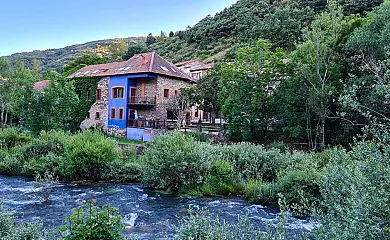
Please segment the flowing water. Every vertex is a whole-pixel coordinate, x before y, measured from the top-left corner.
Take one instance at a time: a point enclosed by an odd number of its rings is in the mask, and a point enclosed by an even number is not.
[[[64,219],[72,213],[73,209],[91,200],[96,200],[98,205],[109,204],[120,209],[120,213],[124,218],[124,223],[127,227],[127,233],[136,235],[141,239],[157,239],[167,237],[172,238],[179,218],[188,215],[187,210],[190,206],[207,208],[212,213],[218,215],[222,219],[228,222],[235,222],[239,216],[247,215],[250,221],[256,226],[264,230],[266,225],[276,226],[279,213],[276,209],[256,205],[252,205],[241,199],[209,198],[197,198],[179,197],[168,195],[162,195],[145,190],[139,184],[105,184],[83,185],[61,184],[54,188],[48,204],[43,204],[37,199],[36,194],[37,189],[33,189],[33,182],[23,178],[0,176],[0,201],[3,201],[3,207],[7,210],[14,210],[20,221],[41,221],[47,229],[64,225]],[[291,233],[302,231],[308,232],[312,230],[313,225],[309,220],[289,219],[287,227]]]

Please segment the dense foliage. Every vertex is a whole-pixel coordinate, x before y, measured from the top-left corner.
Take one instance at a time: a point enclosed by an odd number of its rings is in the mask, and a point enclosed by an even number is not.
[[[25,239],[34,240],[40,240],[44,237],[41,231],[42,225],[38,223],[17,223],[17,219],[12,213],[4,211],[2,208],[2,204],[0,202],[0,239],[9,240],[27,240]]]
[[[63,237],[62,239],[67,240],[90,240],[94,239],[109,240],[117,240],[124,239],[123,232],[124,226],[121,220],[122,218],[119,214],[118,209],[105,205],[101,207],[97,206],[94,206],[93,202],[90,203],[75,209],[75,213],[67,218],[67,224],[62,227]]]

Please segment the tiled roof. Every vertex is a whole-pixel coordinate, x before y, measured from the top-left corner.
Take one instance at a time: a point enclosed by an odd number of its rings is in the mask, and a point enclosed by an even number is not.
[[[214,63],[209,63],[211,64],[206,64],[198,66],[193,67],[189,70],[191,71],[204,70],[213,69],[214,67]]]
[[[50,81],[51,80],[45,80],[41,81],[34,83],[33,88],[36,90],[42,90],[47,86],[49,85]]]
[[[105,64],[91,65],[83,68],[69,76],[68,78],[80,77],[85,76],[99,76],[97,77],[108,76],[123,75],[141,73],[152,73],[174,77],[192,81],[196,80],[187,75],[173,64],[163,58],[155,52],[146,53],[138,54],[126,61],[120,62],[116,62]]]

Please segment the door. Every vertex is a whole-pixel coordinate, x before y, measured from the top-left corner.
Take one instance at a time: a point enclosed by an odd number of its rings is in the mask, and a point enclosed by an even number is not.
[[[132,103],[136,103],[137,101],[136,92],[137,92],[136,88],[130,88],[130,102]]]

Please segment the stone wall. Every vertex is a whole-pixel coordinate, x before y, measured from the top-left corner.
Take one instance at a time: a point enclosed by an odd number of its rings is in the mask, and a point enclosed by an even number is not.
[[[175,90],[179,91],[181,88],[185,88],[192,87],[195,85],[193,83],[183,80],[165,76],[161,76],[159,75],[157,79],[157,89],[156,100],[155,119],[159,119],[162,120],[167,119],[167,110],[173,110],[174,106],[172,98],[173,98],[175,94]],[[165,98],[164,95],[164,89],[169,89],[170,97],[171,98]]]
[[[107,135],[119,137],[126,138],[127,133],[127,129],[112,128],[108,128],[106,131]]]
[[[102,128],[106,133],[107,129],[107,117],[108,112],[107,108],[108,108],[109,81],[110,77],[103,77],[98,83],[97,89],[101,89],[101,100],[96,100],[96,101],[91,107],[89,111],[89,115],[90,117],[85,119],[81,124],[80,127],[83,130],[92,127]],[[97,113],[99,113],[99,118],[97,118]]]

